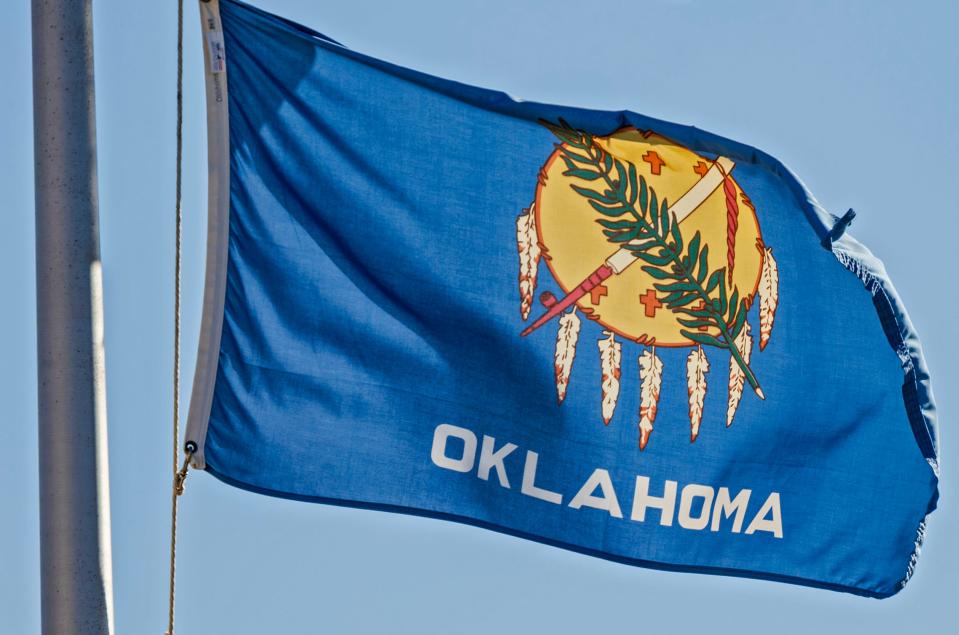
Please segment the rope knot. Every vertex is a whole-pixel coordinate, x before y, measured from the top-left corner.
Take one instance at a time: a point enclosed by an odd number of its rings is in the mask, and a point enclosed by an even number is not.
[[[182,496],[185,490],[185,483],[194,451],[190,448],[189,443],[185,453],[183,464],[180,470],[174,474],[174,492],[176,496]]]
[[[182,472],[178,472],[175,476],[174,481],[174,489],[177,496],[182,496],[185,490],[186,471]]]

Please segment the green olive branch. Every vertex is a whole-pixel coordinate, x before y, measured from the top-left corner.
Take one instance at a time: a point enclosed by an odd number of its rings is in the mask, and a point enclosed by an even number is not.
[[[602,182],[606,189],[597,189],[572,183],[570,187],[584,198],[602,216],[596,219],[608,241],[627,250],[645,263],[641,268],[657,281],[653,287],[667,295],[661,300],[668,309],[677,314],[678,323],[688,328],[679,330],[683,336],[697,343],[728,350],[757,394],[763,396],[758,381],[734,342],[744,327],[748,311],[747,298],[741,298],[736,287],[728,294],[724,267],[709,273],[708,245],[703,244],[698,230],[689,242],[685,242],[674,214],[669,214],[667,200],[659,201],[656,193],[637,172],[634,164],[615,157],[598,144],[592,134],[573,128],[561,119],[559,124],[542,122],[560,141],[557,145],[567,169],[562,174],[590,183]],[[705,326],[719,332],[717,336],[695,330]],[[697,299],[702,302],[698,309],[689,306]]]

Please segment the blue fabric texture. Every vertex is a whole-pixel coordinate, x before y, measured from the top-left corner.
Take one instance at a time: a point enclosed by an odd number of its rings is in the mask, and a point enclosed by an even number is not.
[[[228,80],[230,148],[229,260],[217,376],[204,447],[206,469],[230,484],[275,496],[423,515],[467,523],[608,559],[647,567],[771,579],[879,597],[895,594],[912,574],[927,516],[937,505],[938,471],[934,405],[916,334],[879,261],[847,234],[829,236],[838,218],[825,211],[784,165],[759,150],[700,130],[627,112],[606,112],[519,101],[507,95],[417,73],[349,50],[323,35],[234,0],[220,0]],[[601,140],[619,131],[650,131],[705,159],[703,171],[723,156],[736,166],[714,195],[722,206],[724,186],[738,205],[740,241],[753,208],[763,242],[778,263],[777,308],[768,342],[760,352],[762,296],[758,292],[744,305],[752,338],[750,366],[766,399],[760,399],[747,380],[728,428],[729,376],[740,371],[729,350],[703,344],[710,366],[698,435],[692,444],[688,358],[697,349],[613,336],[621,352],[614,412],[605,424],[602,405],[604,367],[599,345],[611,336],[586,308],[590,292],[578,303],[579,330],[564,399],[558,403],[558,319],[520,336],[551,302],[575,287],[559,281],[561,248],[544,245],[529,315],[521,315],[519,220],[543,186],[556,193],[557,173],[539,174],[565,134]],[[639,423],[657,391],[655,426],[641,451]],[[661,183],[652,155],[637,162],[652,189]],[[726,244],[712,241],[709,256],[713,269],[727,265]],[[669,308],[668,291],[658,291],[656,315],[691,318]],[[659,385],[642,366],[643,356],[661,364]],[[582,195],[584,213],[614,222],[625,217],[604,216]],[[656,250],[639,265],[656,269],[663,256]],[[587,176],[569,183],[604,192]],[[615,292],[596,296],[598,314]]]

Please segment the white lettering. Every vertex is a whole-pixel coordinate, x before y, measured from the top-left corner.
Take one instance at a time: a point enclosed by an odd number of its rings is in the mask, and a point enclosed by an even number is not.
[[[665,479],[652,484],[649,476],[635,475],[635,486],[629,520],[645,523],[649,508],[659,511],[658,521],[661,526],[670,527],[676,518],[678,526],[690,530],[701,531],[707,528],[713,532],[726,531],[734,534],[752,535],[758,532],[766,532],[779,539],[783,538],[782,511],[779,491],[770,493],[743,532],[747,513],[751,513],[752,489],[739,489],[733,498],[729,488],[695,483],[685,484],[680,494],[678,481]],[[497,439],[488,435],[478,435],[469,429],[445,423],[435,427],[431,451],[432,462],[440,468],[465,473],[475,472],[477,479],[489,482],[493,471],[501,488],[512,489],[505,460],[520,447],[505,441],[497,448]],[[569,498],[570,490],[554,491],[536,485],[539,453],[526,451],[522,477],[521,494],[560,506],[569,497],[568,507],[573,510],[588,508],[604,511],[612,518],[624,518],[616,487],[608,469],[595,468],[573,497]],[[548,475],[565,482],[567,477],[558,471],[547,470]],[[517,457],[513,462],[513,478],[516,478]],[[650,494],[651,485],[659,496]],[[562,522],[576,523],[571,517]]]
[[[649,496],[649,478],[645,476],[637,476],[631,516],[632,520],[644,522],[647,507],[652,507],[661,510],[660,524],[664,526],[671,526],[673,518],[677,488],[677,481],[665,480],[664,493],[662,497]]]
[[[764,531],[773,533],[774,536],[781,539],[783,536],[779,493],[772,492],[747,528],[745,534],[752,534],[756,531]],[[766,518],[767,514],[771,515],[771,518]]]
[[[494,451],[495,445],[495,438],[484,435],[480,455],[477,472],[477,476],[483,480],[489,480],[489,474],[491,469],[495,468],[500,485],[505,488],[510,488],[503,460],[518,447],[511,443],[506,443],[498,450]]]
[[[477,441],[475,434],[467,429],[447,424],[440,424],[435,429],[431,454],[432,461],[439,467],[459,472],[468,472],[472,470],[475,460]],[[446,453],[448,437],[454,437],[462,440],[464,444],[462,456],[457,459],[449,457]]]
[[[712,487],[696,484],[688,484],[682,490],[678,520],[681,527],[694,530],[702,530],[709,522],[714,492]],[[691,517],[692,504],[696,498],[702,498],[703,503],[698,517]]]
[[[732,533],[739,533],[741,530],[745,514],[751,494],[751,489],[742,489],[732,501],[729,497],[729,489],[725,487],[720,487],[716,496],[711,525],[711,531],[716,532],[719,530],[722,517],[730,518],[735,511],[732,529]]]
[[[555,504],[562,504],[562,495],[559,493],[540,488],[535,485],[535,479],[538,460],[538,453],[531,451],[527,451],[521,490],[523,494]]]
[[[619,518],[623,517],[610,476],[607,470],[598,468],[594,471],[569,504],[571,508],[578,509],[584,506],[607,511],[612,517]],[[593,496],[593,493],[598,486],[602,492],[602,497]]]

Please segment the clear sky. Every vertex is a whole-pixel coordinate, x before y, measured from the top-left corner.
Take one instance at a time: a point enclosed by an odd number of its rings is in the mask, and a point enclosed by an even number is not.
[[[642,570],[443,521],[278,500],[234,489],[202,473],[191,474],[182,504],[177,633],[702,633],[872,633],[947,632],[959,622],[955,591],[959,565],[959,518],[953,498],[952,468],[959,458],[949,431],[959,406],[956,331],[959,312],[955,266],[959,207],[953,194],[959,91],[957,87],[959,6],[956,2],[609,0],[603,2],[541,1],[356,0],[335,3],[304,0],[257,0],[260,7],[306,24],[357,50],[430,73],[493,88],[527,99],[609,109],[628,109],[710,130],[765,149],[795,170],[830,212],[859,211],[851,232],[883,259],[921,335],[938,400],[943,447],[940,509],[933,515],[917,573],[904,592],[884,602],[767,582]],[[165,627],[169,506],[175,86],[175,2],[94,1],[101,232],[104,275],[116,620],[119,633],[161,633]],[[39,605],[32,118],[29,2],[5,2],[0,33],[0,314],[0,633],[27,634],[39,631]],[[184,313],[184,393],[189,394],[200,313],[205,233],[205,115],[196,5],[187,1]]]

